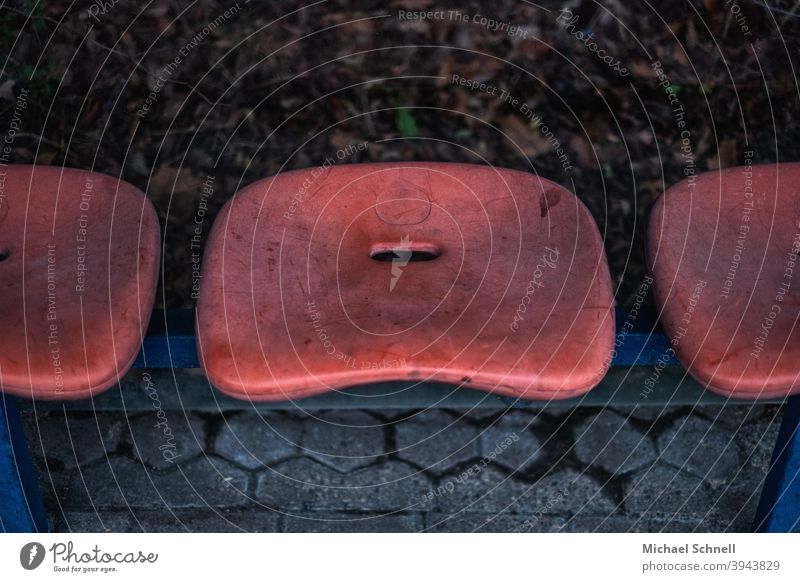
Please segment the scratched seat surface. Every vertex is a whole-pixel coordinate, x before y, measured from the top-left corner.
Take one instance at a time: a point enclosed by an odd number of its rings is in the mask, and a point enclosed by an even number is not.
[[[152,309],[156,287],[159,250],[158,222],[153,208],[140,191],[128,183],[93,172],[42,166],[9,166],[0,187],[0,282],[3,291],[0,315],[0,389],[11,394],[48,399],[71,399],[85,397],[111,386],[133,363]]]
[[[585,392],[599,382],[608,366],[614,331],[611,282],[599,232],[587,209],[571,192],[556,184],[527,173],[472,165],[428,163],[350,165],[295,171],[257,182],[237,193],[216,219],[205,253],[197,319],[198,350],[204,369],[214,385],[232,395],[257,400],[288,399],[369,382],[395,380],[436,380],[527,398],[565,398]]]
[[[742,398],[777,397],[798,392],[800,367],[800,332],[797,328],[800,304],[800,202],[796,186],[800,181],[800,163],[756,166],[751,165],[703,174],[672,187],[658,201],[651,216],[648,233],[648,258],[653,273],[656,300],[661,310],[662,323],[681,362],[695,378],[720,394]]]

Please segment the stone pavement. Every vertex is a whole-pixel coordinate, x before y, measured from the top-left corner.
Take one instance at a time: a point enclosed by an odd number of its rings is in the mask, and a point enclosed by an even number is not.
[[[444,531],[749,531],[781,417],[778,406],[693,407],[482,411],[427,410],[406,412],[344,411],[311,413],[241,412],[206,414],[167,411],[160,420],[154,412],[120,413],[23,413],[29,443],[35,457],[52,529],[56,531],[328,531],[355,532]]]

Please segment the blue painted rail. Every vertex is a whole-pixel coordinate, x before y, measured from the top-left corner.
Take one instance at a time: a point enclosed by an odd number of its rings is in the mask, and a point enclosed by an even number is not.
[[[762,532],[793,532],[800,533],[800,396],[795,396],[789,399],[784,411],[784,416],[774,450],[771,465],[763,487],[760,501],[755,520],[755,530]]]
[[[0,527],[5,532],[44,532],[48,531],[47,518],[17,409],[13,398],[0,394]]]

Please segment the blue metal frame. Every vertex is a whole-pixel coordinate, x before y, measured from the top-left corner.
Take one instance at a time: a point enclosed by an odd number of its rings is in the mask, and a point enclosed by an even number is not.
[[[47,518],[33,465],[26,443],[18,412],[13,398],[0,393],[0,529],[5,532],[48,532]]]
[[[800,533],[800,396],[795,396],[789,399],[784,411],[784,416],[774,450],[769,472],[765,480],[755,522],[755,531],[764,532],[785,533],[789,532]]]
[[[134,368],[158,369],[171,368],[199,368],[199,360],[196,349],[195,324],[194,309],[169,309],[167,310],[155,310],[152,314],[149,327],[140,352],[133,365]]]

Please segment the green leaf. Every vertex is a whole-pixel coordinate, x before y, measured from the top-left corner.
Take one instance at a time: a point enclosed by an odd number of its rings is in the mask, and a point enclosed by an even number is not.
[[[416,137],[418,134],[418,127],[411,113],[406,109],[396,109],[396,126],[398,130],[403,137]]]

